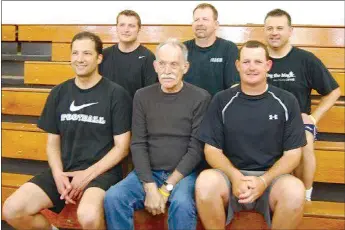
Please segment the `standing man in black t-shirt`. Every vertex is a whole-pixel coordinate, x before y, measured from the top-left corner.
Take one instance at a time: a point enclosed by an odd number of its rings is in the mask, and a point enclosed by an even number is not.
[[[216,32],[219,26],[218,17],[218,13],[216,9],[213,5],[206,3],[201,3],[193,10],[193,20],[192,27],[195,37],[194,39],[184,42],[188,49],[188,60],[191,65],[184,79],[185,81],[207,90],[212,96],[220,91],[228,88],[239,81],[239,77],[235,65],[238,53],[238,48],[233,42],[225,40],[216,36]]]
[[[292,46],[289,41],[292,34],[291,19],[290,15],[286,12],[280,9],[275,9],[268,13],[265,18],[265,36],[271,60],[273,61],[273,65],[268,75],[268,79],[269,83],[286,90],[295,95],[298,100],[304,123],[308,144],[302,150],[303,154],[301,163],[295,171],[295,175],[304,182],[306,189],[306,200],[311,200],[312,188],[316,166],[316,162],[313,143],[316,137],[316,124],[334,104],[340,95],[340,90],[339,86],[322,62],[310,52]],[[315,110],[311,114],[311,92],[314,88],[322,97],[319,104]]]
[[[116,31],[119,43],[107,48],[103,52],[103,60],[100,66],[100,74],[125,88],[130,94],[132,98],[137,90],[141,88],[157,82],[157,73],[154,71],[153,62],[155,58],[153,53],[148,49],[140,44],[138,40],[138,36],[141,26],[141,20],[139,16],[135,11],[129,10],[124,10],[118,14],[117,19]]]
[[[205,229],[224,229],[226,224],[229,224],[235,213],[244,210],[255,210],[263,215],[269,227],[276,229],[295,229],[303,216],[305,188],[300,180],[290,174],[299,163],[301,156],[301,147],[307,144],[298,103],[295,97],[289,92],[267,84],[266,75],[272,64],[265,45],[257,41],[247,41],[241,49],[239,59],[235,62],[241,78],[240,85],[230,88],[215,95],[205,115],[198,132],[197,138],[205,143],[205,157],[210,166],[214,168],[203,171],[198,178],[196,184],[196,197],[198,212]]]
[[[101,76],[98,72],[98,65],[102,60],[102,42],[98,36],[89,32],[82,32],[74,36],[71,43],[71,64],[76,77],[58,85],[51,90],[37,126],[47,132],[47,152],[50,169],[34,177],[28,182],[23,185],[7,199],[4,205],[3,214],[7,222],[17,229],[47,229],[51,227],[49,222],[39,211],[48,208],[55,212],[59,213],[67,203],[75,204],[80,200],[77,212],[78,220],[83,229],[105,229],[103,202],[105,192],[109,187],[122,179],[122,172],[119,162],[128,154],[130,141],[131,115],[131,99],[127,91],[120,86]]]

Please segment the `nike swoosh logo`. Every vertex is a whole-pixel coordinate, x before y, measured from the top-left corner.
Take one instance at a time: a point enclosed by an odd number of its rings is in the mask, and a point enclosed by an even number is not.
[[[95,104],[98,104],[98,102],[85,104],[79,106],[75,106],[74,103],[74,101],[73,101],[70,106],[70,111],[74,112],[77,111],[78,111],[86,107],[88,107]]]
[[[145,57],[146,56],[140,56],[137,58],[141,59]]]

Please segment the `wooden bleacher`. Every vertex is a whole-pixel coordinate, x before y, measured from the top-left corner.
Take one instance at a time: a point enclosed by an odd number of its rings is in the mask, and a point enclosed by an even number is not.
[[[38,117],[42,110],[46,99],[51,87],[73,77],[73,72],[69,64],[70,48],[70,41],[76,33],[86,30],[97,33],[101,38],[107,47],[117,42],[116,27],[109,25],[48,25],[2,25],[2,43],[14,44],[18,48],[16,61],[21,60],[20,44],[47,44],[51,47],[49,60],[43,59],[39,61],[39,55],[28,55],[24,62],[24,70],[21,76],[13,76],[24,80],[22,84],[2,88],[2,115],[7,116],[6,122],[2,122],[2,158],[18,160],[46,161],[47,157],[45,153],[46,134],[32,123],[23,121],[19,122],[11,118],[21,117],[24,121],[26,117]],[[296,46],[309,51],[319,57],[330,71],[341,87],[342,97],[320,122],[318,126],[319,132],[327,134],[326,139],[315,143],[317,166],[315,181],[325,183],[345,184],[344,154],[345,148],[344,136],[345,130],[345,104],[344,100],[345,92],[344,80],[345,68],[345,41],[344,37],[345,27],[335,26],[315,26],[299,25],[294,27],[294,34],[291,41]],[[345,204],[341,202],[314,201],[307,204],[305,208],[304,217],[299,229],[345,229]],[[183,41],[194,38],[190,25],[144,25],[141,30],[139,38],[140,42],[154,52],[156,45],[170,37],[176,37]],[[263,41],[263,25],[224,25],[219,28],[218,36],[233,41],[239,46],[249,39],[255,39]],[[267,227],[260,215],[250,212],[240,212],[228,228],[263,229]],[[2,172],[2,202],[20,186],[33,176],[16,173]],[[73,206],[69,206],[58,216],[46,210],[43,213],[57,226],[65,228],[79,228]],[[152,217],[142,211],[135,214],[136,229],[167,229],[166,216]],[[320,97],[313,91],[312,110],[319,103]],[[342,142],[332,140],[332,135],[341,135]],[[202,229],[200,222],[197,229]]]

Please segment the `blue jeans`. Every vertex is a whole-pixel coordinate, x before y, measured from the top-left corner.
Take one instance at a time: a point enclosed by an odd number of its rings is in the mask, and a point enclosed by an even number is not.
[[[144,209],[145,193],[142,184],[134,170],[126,178],[111,187],[106,193],[104,204],[107,227],[109,230],[118,229],[134,229],[134,223],[133,218],[135,210]],[[168,211],[168,225],[169,229],[184,230],[192,230],[196,229],[197,219],[194,190],[195,190],[196,173],[193,172],[178,182],[169,197],[168,201],[170,204]],[[170,173],[165,171],[152,171],[153,178],[159,188],[168,177],[169,177]]]

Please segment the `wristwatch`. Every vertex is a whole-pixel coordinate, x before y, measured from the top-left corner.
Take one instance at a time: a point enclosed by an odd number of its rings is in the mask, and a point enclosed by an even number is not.
[[[165,180],[164,184],[168,192],[171,192],[173,190],[174,186],[173,184],[167,183]]]

